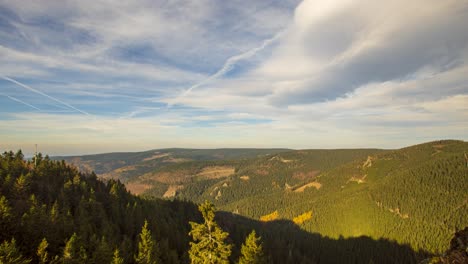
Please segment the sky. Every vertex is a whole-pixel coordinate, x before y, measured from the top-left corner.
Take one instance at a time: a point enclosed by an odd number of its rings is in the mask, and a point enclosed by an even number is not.
[[[366,147],[395,148],[440,139],[468,140],[468,0],[363,1],[359,0],[232,0],[228,1],[208,0],[123,1],[99,0],[62,1],[53,0],[0,0],[0,151],[21,149],[28,155],[32,154],[37,143],[41,152],[51,155],[64,155],[121,151],[135,151],[170,147],[209,148],[231,147],[344,148]]]

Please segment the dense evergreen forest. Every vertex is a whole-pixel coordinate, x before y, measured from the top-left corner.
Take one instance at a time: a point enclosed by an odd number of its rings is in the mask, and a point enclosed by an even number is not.
[[[339,166],[325,172],[310,180],[314,185],[300,192],[291,191],[284,188],[256,195],[243,197],[232,202],[216,201],[222,210],[234,211],[257,220],[276,211],[276,217],[293,220],[307,212],[311,213],[310,219],[300,222],[301,227],[308,232],[317,233],[333,238],[346,237],[369,236],[375,239],[386,238],[396,241],[401,244],[407,244],[416,250],[422,250],[437,254],[444,252],[452,236],[456,231],[468,226],[468,172],[467,161],[464,153],[468,151],[468,143],[457,141],[439,141],[414,146],[398,150],[383,152]]]
[[[285,152],[254,158],[226,161],[221,160],[177,163],[169,166],[175,172],[181,167],[203,172],[204,165],[221,167],[234,164],[234,174],[227,177],[207,179],[200,177],[200,173],[192,177],[191,184],[202,182],[198,191],[186,192],[185,201],[178,196],[168,199],[132,195],[119,180],[109,179],[102,181],[92,172],[83,172],[63,161],[55,161],[40,155],[31,161],[25,160],[21,152],[5,152],[0,158],[0,263],[200,263],[207,259],[212,263],[416,263],[434,254],[442,254],[449,246],[452,234],[468,225],[466,217],[467,195],[467,165],[463,153],[467,148],[466,142],[444,141],[429,143],[394,151],[364,150],[354,153],[343,150],[334,159],[332,152],[324,151],[311,154],[297,152]],[[223,190],[223,195],[217,198],[211,194],[216,187]],[[211,245],[206,237],[214,237]],[[311,183],[315,183],[306,188],[300,188]],[[215,213],[215,205],[221,210]],[[248,182],[254,187],[245,187]]]
[[[63,162],[52,161],[47,157],[43,158],[39,155],[36,161],[25,161],[21,152],[7,152],[0,157],[0,240],[14,244],[24,257],[38,263],[41,257],[37,255],[40,245],[44,247],[49,261],[62,263],[110,263],[116,250],[125,263],[132,263],[138,247],[138,235],[142,229],[143,223],[147,220],[149,229],[158,242],[159,257],[163,263],[187,262],[187,252],[189,226],[188,221],[200,220],[193,203],[157,200],[148,201],[129,194],[121,182],[110,180],[105,183],[97,179],[95,173],[84,174]]]

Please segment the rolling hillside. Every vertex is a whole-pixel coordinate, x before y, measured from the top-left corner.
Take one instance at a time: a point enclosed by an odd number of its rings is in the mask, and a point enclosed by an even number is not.
[[[226,160],[243,159],[287,151],[287,149],[186,149],[174,148],[172,149],[166,149],[152,150],[141,152],[131,152],[109,153],[91,155],[77,156],[60,156],[52,157],[53,160],[63,160],[78,167],[82,171],[89,172],[93,171],[99,176],[106,179],[114,178],[125,181],[133,177],[137,177],[160,167],[164,167],[172,164],[193,161]]]
[[[205,200],[211,200],[222,210],[265,222],[283,220],[294,222],[309,233],[316,233],[331,239],[349,238],[367,236],[373,239],[387,239],[406,245],[417,251],[439,254],[445,250],[452,234],[468,225],[468,168],[465,154],[468,150],[468,142],[445,140],[417,145],[396,150],[361,149],[349,150],[247,150],[220,154],[220,150],[178,150],[162,150],[136,154],[126,159],[123,153],[119,161],[124,161],[126,165],[100,172],[103,179],[117,178],[125,181],[127,189],[134,193],[155,198],[184,199],[199,203]],[[80,158],[96,165],[117,164],[104,154],[97,160],[87,157]]]
[[[468,225],[468,169],[465,154],[468,150],[468,143],[459,141],[439,141],[414,146],[398,150],[379,153],[336,167],[317,176],[305,184],[300,187],[289,190],[283,188],[267,193],[262,193],[245,198],[240,195],[234,202],[222,204],[220,208],[257,219],[276,213],[274,218],[296,220],[310,211],[312,216],[299,224],[309,232],[318,233],[332,238],[347,237],[369,236],[375,239],[384,238],[394,240],[401,244],[408,244],[416,250],[424,250],[434,253],[440,253],[445,250],[452,234]]]
[[[143,263],[136,257],[142,253],[154,252],[153,259],[158,263],[191,263],[188,254],[190,238],[188,234],[190,229],[189,221],[202,222],[201,216],[194,203],[175,200],[145,199],[129,194],[121,183],[112,179],[104,182],[97,179],[95,174],[81,173],[74,167],[59,161],[53,161],[46,157],[38,156],[37,163],[25,160],[19,150],[17,153],[5,152],[0,157],[0,263],[112,263]],[[400,245],[387,239],[375,240],[366,236],[343,239],[334,239],[306,232],[300,226],[286,219],[264,222],[226,212],[217,212],[215,221],[229,234],[226,243],[232,244],[232,253],[229,259],[229,263],[237,263],[240,256],[242,244],[253,229],[262,236],[263,250],[268,263],[341,263],[345,262],[406,263],[413,263],[430,255],[426,252],[416,252],[406,245]],[[142,245],[148,245],[152,245],[149,251],[142,250]],[[142,243],[143,238],[149,243]]]
[[[219,205],[224,204],[254,195],[274,192],[280,190],[292,190],[313,179],[325,172],[339,165],[373,154],[383,152],[382,150],[370,149],[350,150],[306,150],[285,152],[252,159],[234,162],[218,161],[218,166],[235,169],[232,174],[226,174],[222,177],[217,178],[195,177],[189,175],[197,175],[197,170],[186,170],[192,164],[187,163],[175,165],[170,168],[172,174],[188,171],[183,179],[192,179],[178,184],[179,188],[175,197],[200,202],[211,198]],[[150,179],[142,177],[133,181],[143,182],[154,187],[147,190],[145,194],[160,197],[164,188],[171,188],[172,185],[160,181],[156,178]],[[214,168],[210,163],[197,163],[200,169]],[[163,171],[170,171],[167,167]]]

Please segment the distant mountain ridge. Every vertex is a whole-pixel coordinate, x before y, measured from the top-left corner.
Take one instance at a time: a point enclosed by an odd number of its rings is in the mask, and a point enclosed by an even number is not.
[[[108,173],[121,167],[134,165],[138,163],[142,163],[149,162],[149,165],[156,165],[161,161],[171,162],[167,160],[171,158],[180,159],[185,159],[182,161],[189,161],[193,160],[197,161],[208,160],[235,159],[250,158],[268,154],[289,151],[290,149],[275,148],[271,149],[239,148],[200,149],[170,148],[164,149],[157,149],[139,152],[117,152],[87,155],[65,156],[55,156],[51,158],[54,160],[64,160],[74,165],[83,170],[91,170],[98,174]],[[177,160],[172,162],[179,162]]]

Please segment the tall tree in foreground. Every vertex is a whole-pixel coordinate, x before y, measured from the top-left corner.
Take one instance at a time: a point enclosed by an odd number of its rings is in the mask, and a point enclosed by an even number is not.
[[[266,263],[266,260],[263,251],[263,249],[261,241],[261,237],[257,237],[254,229],[247,237],[245,243],[242,245],[241,250],[241,256],[239,260],[239,264],[255,264]]]
[[[135,258],[136,263],[141,264],[153,264],[158,263],[158,256],[157,247],[155,242],[152,237],[151,233],[148,228],[148,222],[145,220],[142,230],[139,236],[140,236],[140,240],[138,244],[138,254]]]
[[[204,221],[202,224],[190,222],[191,230],[188,235],[192,236],[194,242],[190,242],[189,256],[192,263],[229,263],[228,259],[231,253],[231,245],[224,243],[229,234],[221,229],[214,220],[215,214],[215,208],[213,204],[207,201],[206,201],[199,206],[199,210],[202,214]]]

